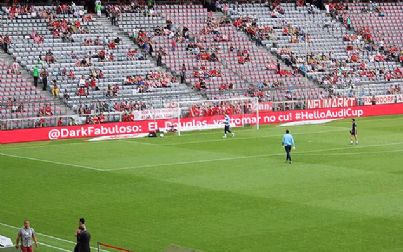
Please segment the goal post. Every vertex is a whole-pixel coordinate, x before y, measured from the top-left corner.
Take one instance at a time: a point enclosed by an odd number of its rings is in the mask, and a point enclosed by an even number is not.
[[[113,245],[100,242],[97,242],[97,251],[100,252],[110,252],[114,251],[127,252],[134,252],[134,250],[131,250],[123,248],[118,247]]]
[[[253,126],[259,129],[259,102],[257,98],[240,97],[239,98],[193,101],[182,101],[177,103],[177,129],[178,135],[186,131],[205,130],[223,128],[224,114],[228,114],[231,119],[230,123],[231,127],[238,127]]]

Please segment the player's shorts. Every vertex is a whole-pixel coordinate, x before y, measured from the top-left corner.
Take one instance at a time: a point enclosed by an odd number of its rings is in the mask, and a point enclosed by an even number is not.
[[[24,252],[33,252],[32,246],[30,247],[25,247],[21,246],[21,251]]]
[[[350,134],[353,136],[356,136],[357,134],[357,132],[355,131],[350,130]]]
[[[225,125],[224,131],[227,132],[231,131],[230,130],[230,126],[229,125]]]

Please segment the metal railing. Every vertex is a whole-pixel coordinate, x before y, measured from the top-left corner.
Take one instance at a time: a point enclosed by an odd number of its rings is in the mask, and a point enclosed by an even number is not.
[[[98,113],[92,113],[90,114],[86,114],[80,115],[76,114],[72,115],[50,116],[36,117],[5,119],[0,120],[0,130],[9,130],[27,128],[49,127],[60,126],[68,126],[89,124],[102,123],[99,119],[100,114]],[[123,112],[114,112],[112,113],[102,113],[103,118],[102,122],[118,122],[122,121]],[[98,119],[94,120],[96,116]]]

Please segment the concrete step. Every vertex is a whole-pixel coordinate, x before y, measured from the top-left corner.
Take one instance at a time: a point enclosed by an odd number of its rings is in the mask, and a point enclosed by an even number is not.
[[[45,96],[49,98],[51,98],[56,105],[60,106],[65,107],[64,103],[60,101],[60,99],[54,97],[47,91],[43,91],[41,87],[36,87],[37,91],[40,95]],[[28,80],[32,85],[33,86],[34,85],[33,80],[33,78],[29,70],[22,67],[20,69],[21,75],[24,79]],[[14,63],[14,58],[10,55],[5,53],[4,51],[0,50],[0,60],[4,61],[10,65]],[[72,113],[74,112],[67,107],[66,106],[68,114],[74,114]]]

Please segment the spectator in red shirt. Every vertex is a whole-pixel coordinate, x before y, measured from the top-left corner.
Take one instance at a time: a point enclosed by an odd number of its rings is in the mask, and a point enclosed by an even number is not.
[[[93,77],[90,82],[90,87],[93,89],[91,90],[96,90],[97,86],[96,79]]]
[[[172,51],[175,51],[176,49],[176,39],[174,39],[176,38],[172,39],[171,43],[171,47]]]
[[[68,77],[71,79],[75,79],[75,74],[73,70],[71,68],[68,75]]]

